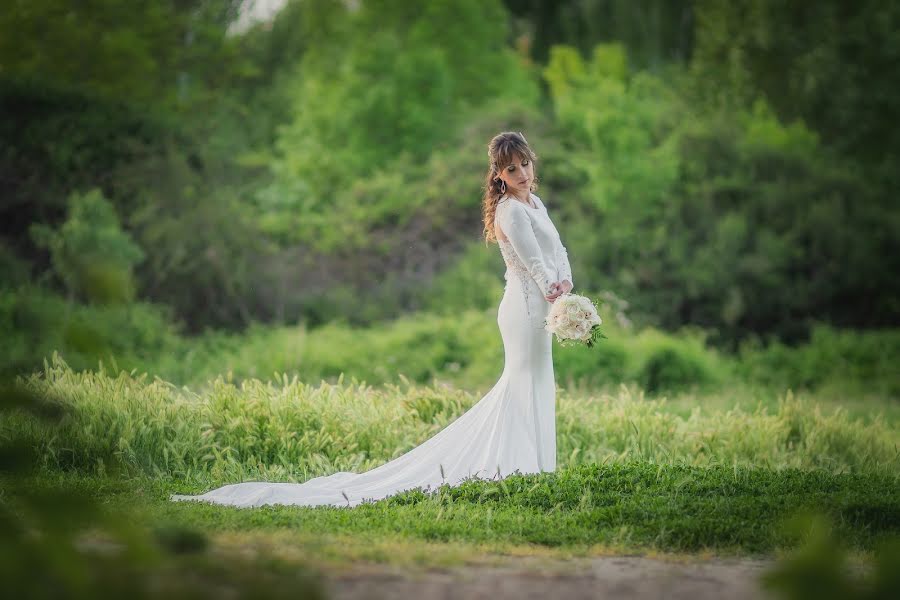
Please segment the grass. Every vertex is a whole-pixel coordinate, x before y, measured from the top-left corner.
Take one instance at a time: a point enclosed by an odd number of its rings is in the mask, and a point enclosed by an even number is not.
[[[900,535],[900,432],[880,414],[866,421],[852,418],[838,405],[827,411],[811,395],[773,394],[748,411],[728,396],[701,398],[680,395],[672,405],[664,398],[647,398],[634,388],[622,387],[614,393],[586,394],[560,391],[557,420],[560,471],[551,474],[516,476],[500,481],[474,481],[428,494],[416,490],[350,510],[342,508],[265,507],[251,510],[167,501],[170,493],[195,493],[240,480],[300,481],[339,470],[365,471],[423,442],[471,406],[480,395],[442,385],[423,386],[410,383],[374,387],[355,381],[313,385],[286,376],[274,381],[244,380],[239,385],[220,378],[195,391],[144,375],[75,372],[57,357],[24,382],[37,396],[56,399],[67,415],[54,426],[15,412],[0,422],[2,439],[22,441],[35,453],[39,476],[3,486],[8,501],[31,487],[62,487],[98,499],[111,510],[133,511],[149,527],[169,526],[195,529],[207,536],[264,540],[287,533],[296,535],[298,552],[316,551],[337,561],[352,539],[368,548],[348,555],[388,561],[403,547],[409,562],[450,561],[470,551],[591,553],[598,551],[741,554],[778,552],[796,542],[782,524],[795,514],[815,510],[832,518],[842,541],[865,553],[886,538]]]
[[[897,476],[866,474],[831,474],[821,470],[739,468],[723,466],[662,465],[637,461],[621,464],[573,466],[551,474],[514,476],[501,481],[470,481],[454,488],[446,487],[427,494],[417,490],[353,508],[269,506],[249,510],[213,505],[168,502],[168,494],[182,485],[146,477],[120,479],[79,474],[45,474],[30,485],[63,485],[101,499],[108,508],[135,511],[144,523],[192,528],[208,534],[290,534],[306,540],[328,539],[383,540],[363,554],[368,560],[383,560],[392,543],[416,551],[408,542],[451,544],[450,549],[459,544],[499,550],[532,546],[583,554],[597,548],[614,548],[629,552],[687,552],[726,555],[773,554],[797,542],[783,529],[784,521],[799,513],[814,511],[830,516],[842,541],[856,550],[869,551],[884,539],[900,535],[900,499]],[[331,546],[332,557],[344,551]]]
[[[408,383],[375,387],[354,381],[314,385],[285,377],[279,381],[244,380],[239,386],[219,378],[198,392],[161,381],[121,372],[114,376],[99,372],[74,372],[58,357],[42,371],[27,378],[27,387],[43,397],[57,398],[70,414],[53,430],[20,414],[0,425],[0,434],[30,440],[46,468],[77,469],[88,473],[123,464],[133,474],[143,474],[200,488],[249,479],[298,481],[339,471],[365,471],[404,453],[434,435],[478,400],[479,395],[441,385],[421,386]],[[669,408],[666,398],[648,399],[635,390],[622,387],[616,394],[578,395],[559,393],[556,432],[560,467],[637,461],[673,465],[821,469],[834,473],[855,472],[898,473],[900,465],[898,429],[878,416],[868,422],[851,419],[843,409],[825,410],[810,396],[785,394],[774,397],[774,411],[761,404],[751,411],[735,408],[722,410],[693,406],[688,414]]]
[[[782,520],[804,510],[820,510],[837,520],[842,538],[857,548],[869,548],[884,535],[900,535],[900,496],[896,477],[864,475],[833,475],[820,471],[745,469],[726,467],[695,467],[634,462],[629,464],[576,466],[551,474],[512,477],[500,482],[469,482],[454,488],[445,488],[432,495],[415,490],[356,510],[280,507],[262,512],[158,505],[159,515],[186,515],[193,523],[232,529],[282,527],[317,533],[400,535],[404,537],[433,541],[499,542],[557,547],[585,547],[599,544],[677,552],[715,550],[721,553],[770,552],[790,542],[781,535]]]

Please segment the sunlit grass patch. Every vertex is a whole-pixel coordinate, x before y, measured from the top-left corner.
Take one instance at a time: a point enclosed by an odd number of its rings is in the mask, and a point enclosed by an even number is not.
[[[31,438],[46,467],[94,472],[114,468],[180,482],[192,491],[244,480],[300,481],[334,472],[367,470],[403,454],[440,431],[478,400],[478,395],[442,385],[422,386],[407,382],[374,387],[357,381],[313,384],[286,377],[276,381],[246,380],[237,385],[220,378],[199,392],[145,376],[72,371],[58,358],[42,372],[31,376],[26,384],[38,393],[55,398],[72,409],[69,418],[51,431],[24,416],[13,418],[1,426],[8,435]],[[811,396],[786,393],[749,411],[736,406],[723,411],[695,405],[687,415],[683,409],[671,410],[665,398],[649,399],[633,388],[621,388],[615,393],[576,395],[561,391],[558,397],[557,428],[559,467],[592,463],[617,464],[638,460],[658,464],[818,469],[834,473],[873,472],[898,473],[900,433],[878,416],[866,422],[850,418],[844,410],[823,411]]]
[[[236,384],[220,378],[198,391],[131,373],[74,372],[58,358],[25,381],[26,387],[69,408],[65,419],[53,426],[14,412],[0,424],[3,436],[32,446],[42,467],[38,484],[63,484],[122,508],[140,510],[147,523],[194,527],[207,534],[265,535],[278,531],[298,534],[297,553],[309,552],[320,538],[323,560],[341,562],[340,539],[374,540],[365,551],[348,552],[361,560],[428,564],[461,560],[464,548],[489,548],[488,552],[542,548],[583,555],[603,548],[647,552],[770,553],[788,543],[780,523],[797,511],[815,508],[834,518],[845,541],[864,551],[886,536],[900,534],[898,431],[878,416],[866,421],[850,418],[844,410],[822,410],[813,396],[784,393],[750,410],[722,404],[671,407],[665,398],[648,398],[631,386],[601,394],[558,393],[558,472],[514,477],[499,481],[471,481],[454,488],[409,492],[354,508],[264,507],[250,510],[202,504],[169,502],[169,493],[196,493],[240,480],[299,481],[340,470],[363,471],[396,457],[434,435],[478,400],[477,394],[442,385],[392,384],[374,387],[357,381],[311,384],[286,375],[271,381],[249,379]],[[439,557],[428,555],[428,545],[445,545]]]

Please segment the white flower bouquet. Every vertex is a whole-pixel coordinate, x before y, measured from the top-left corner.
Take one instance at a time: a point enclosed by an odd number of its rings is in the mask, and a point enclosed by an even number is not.
[[[544,330],[556,335],[562,346],[570,345],[581,342],[590,347],[606,337],[600,330],[601,320],[594,302],[585,296],[567,293],[561,295],[554,301],[545,321]]]

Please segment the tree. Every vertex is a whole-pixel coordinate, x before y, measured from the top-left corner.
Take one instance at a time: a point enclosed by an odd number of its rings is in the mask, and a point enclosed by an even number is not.
[[[49,250],[55,275],[63,282],[71,298],[93,302],[130,302],[134,296],[133,267],[144,258],[144,253],[123,230],[112,205],[97,188],[83,194],[73,193],[68,200],[69,210],[67,220],[56,230],[41,224],[34,224],[30,230],[36,244]]]

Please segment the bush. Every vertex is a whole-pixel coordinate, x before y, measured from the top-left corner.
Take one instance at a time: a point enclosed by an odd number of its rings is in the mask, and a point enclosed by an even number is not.
[[[145,257],[143,251],[122,228],[114,207],[104,196],[100,188],[94,188],[83,194],[73,192],[67,200],[68,219],[56,230],[42,224],[33,224],[29,230],[36,245],[49,250],[55,275],[64,283],[70,295],[79,297],[92,302],[109,303],[131,302],[135,293],[131,269]]]
[[[864,391],[900,397],[900,377],[895,366],[900,362],[900,330],[870,331],[840,330],[821,324],[814,328],[809,343],[793,347],[774,341],[764,347],[758,340],[745,342],[740,348],[737,372],[745,380],[767,385],[797,389],[818,390],[828,388],[836,392],[857,392]]]
[[[682,390],[707,383],[710,379],[710,375],[703,364],[689,355],[682,353],[675,347],[658,348],[648,359],[641,370],[639,380],[645,390],[651,393],[666,391]]]
[[[63,353],[71,367],[77,370],[96,368],[98,359],[114,362],[123,368],[153,369],[159,360],[169,354],[176,354],[183,343],[172,320],[171,311],[161,306],[142,303],[106,306],[94,306],[71,303],[51,292],[35,286],[23,286],[18,288],[0,289],[0,336],[4,341],[4,350],[0,364],[0,376],[33,371],[55,352]]]
[[[624,381],[627,376],[628,369],[629,355],[626,342],[621,339],[608,339],[602,341],[589,350],[578,346],[554,348],[554,355],[556,366],[555,370],[558,382],[570,385],[577,383],[582,386],[594,388],[616,385]]]

